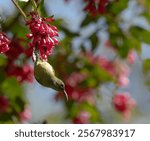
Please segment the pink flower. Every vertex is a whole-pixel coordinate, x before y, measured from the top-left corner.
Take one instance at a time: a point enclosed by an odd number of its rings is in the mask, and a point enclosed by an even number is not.
[[[86,87],[81,87],[80,84],[81,83],[86,79],[86,75],[81,73],[75,72],[71,74],[70,77],[68,77],[65,83],[66,84],[65,88],[69,98],[71,100],[79,102],[85,102],[85,101],[92,104],[95,102],[93,95],[94,94],[94,90],[92,88]],[[59,93],[58,93],[56,97],[56,100],[62,97],[60,96],[63,94]]]
[[[91,103],[93,102],[91,101],[93,101],[91,97],[93,97],[93,91],[94,93],[93,89],[89,88],[80,87],[80,83],[81,83],[86,79],[86,75],[85,74],[74,72],[76,73],[72,73],[68,79],[66,81],[66,90],[68,94],[69,98],[75,101],[81,102],[82,101],[87,101]]]
[[[100,67],[101,68],[102,68],[108,72],[109,74],[113,76],[113,77],[116,81],[118,86],[121,87],[125,87],[129,84],[129,80],[128,75],[129,77],[130,70],[128,66],[125,62],[118,60],[120,59],[113,60],[109,60],[107,57],[103,56],[95,56],[90,52],[88,52],[84,55],[89,59],[90,63],[99,65]]]
[[[90,114],[89,113],[85,111],[81,111],[77,116],[73,118],[73,123],[76,124],[88,124],[90,119]]]
[[[30,65],[26,64],[22,67],[16,66],[15,64],[9,63],[6,69],[6,74],[9,76],[15,76],[17,78],[18,82],[20,82],[21,83],[25,81],[29,82],[33,82],[33,69]]]
[[[21,44],[20,45],[20,40],[12,40],[9,45],[11,48],[4,54],[8,57],[9,61],[13,61],[17,59],[21,53],[22,54],[24,51],[24,50]]]
[[[99,14],[104,14],[106,10],[106,7],[108,3],[108,0],[83,0],[88,3],[87,4],[84,9],[84,10],[88,12],[93,16],[95,16]]]
[[[122,61],[118,60],[115,60],[114,65],[114,76],[117,81],[117,85],[120,87],[126,87],[129,83],[129,77],[128,79],[130,71],[130,70],[127,64]]]
[[[114,64],[112,63],[113,62],[108,59],[109,58],[103,57],[99,57],[101,56],[97,57],[97,63],[104,69],[111,74],[115,73],[114,72]]]
[[[0,99],[0,113],[2,113],[6,112],[7,109],[9,105],[9,101],[7,97],[6,96],[2,96],[1,94]]]
[[[117,77],[120,75],[124,75],[128,76],[130,74],[130,70],[128,65],[122,61],[118,60],[115,60],[114,65],[115,69],[115,73]]]
[[[136,60],[136,53],[132,50],[131,50],[128,55],[127,58],[128,63],[130,64],[134,64]]]
[[[87,103],[87,101],[92,104],[94,100],[92,98],[94,93],[93,89],[89,88],[83,88],[78,86],[79,84],[74,87],[73,87],[68,84],[66,84],[66,91],[68,95],[69,99],[80,102],[86,101]]]
[[[20,81],[23,82],[23,81],[27,81],[31,83],[33,82],[33,68],[30,66],[32,65],[26,64],[22,67],[21,77]]]
[[[119,93],[115,95],[112,101],[115,109],[117,109],[115,110],[123,114],[124,118],[128,119],[130,117],[132,109],[134,108],[136,104],[134,99],[130,97],[128,93]]]
[[[118,86],[121,87],[126,87],[129,83],[129,78],[125,75],[120,75],[117,80],[118,80]]]
[[[108,4],[108,0],[99,0],[98,13],[102,14],[105,13],[107,4]]]
[[[114,74],[114,67],[115,67],[112,61],[107,58],[108,57],[102,56],[95,56],[90,52],[88,52],[84,55],[89,59],[90,63],[99,65],[99,66],[111,74]]]
[[[58,42],[57,38],[54,37],[57,36],[58,36],[58,31],[56,27],[52,25],[48,24],[48,22],[51,22],[55,20],[51,18],[41,18],[37,13],[31,12],[30,15],[31,15],[31,19],[27,21],[27,25],[28,25],[31,31],[31,33],[26,35],[28,36],[27,37],[31,39],[32,37],[32,41],[30,45],[31,48],[35,48],[37,47],[40,52],[41,59],[42,58],[46,60],[47,58],[52,52],[53,47],[58,44]]]
[[[10,46],[9,47],[10,42],[9,38],[2,32],[0,32],[0,53],[3,53],[9,50]]]
[[[73,72],[67,80],[66,83],[67,83],[71,86],[73,87],[80,83],[81,82],[86,78],[86,75],[81,73],[78,73],[74,72],[74,74]]]
[[[21,123],[25,123],[30,120],[32,116],[30,108],[27,107],[24,109],[25,110],[20,113],[19,114],[20,119]]]

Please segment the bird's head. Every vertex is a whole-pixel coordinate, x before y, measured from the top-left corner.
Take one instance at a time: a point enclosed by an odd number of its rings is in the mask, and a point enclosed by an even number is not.
[[[56,77],[55,76],[53,83],[54,81],[54,89],[56,90],[64,93],[68,101],[68,96],[65,89],[65,85],[63,81]]]

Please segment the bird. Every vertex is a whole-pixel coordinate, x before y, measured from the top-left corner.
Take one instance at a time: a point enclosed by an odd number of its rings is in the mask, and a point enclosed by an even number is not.
[[[41,58],[40,58],[39,54],[35,51],[34,50],[33,57],[34,62],[35,60],[34,67],[34,76],[38,83],[42,85],[43,86],[54,89],[54,90],[64,93],[64,95],[66,96],[67,102],[68,100],[68,94],[66,93],[65,86],[64,82],[60,79],[56,77],[55,72],[51,64]]]

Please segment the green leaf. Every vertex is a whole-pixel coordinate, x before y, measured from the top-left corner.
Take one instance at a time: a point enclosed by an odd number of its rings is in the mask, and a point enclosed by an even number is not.
[[[132,46],[137,52],[141,53],[142,43],[138,40],[135,38],[131,38],[130,41],[131,41],[133,45]]]
[[[47,11],[46,10],[44,0],[40,0],[42,1],[39,1],[38,6],[38,10],[40,14],[41,15],[43,16],[41,17],[47,17],[48,15]]]
[[[144,16],[149,23],[150,23],[150,13],[147,11],[146,11],[140,15],[143,16]]]
[[[146,76],[145,79],[145,83],[146,85],[150,86],[150,78],[149,80],[150,76],[149,78],[150,70],[150,59],[145,59],[143,62],[143,71]],[[150,90],[149,86],[148,88]]]
[[[0,54],[0,66],[4,66],[5,65],[7,61],[6,56],[5,56],[2,54]]]
[[[132,47],[132,43],[131,45],[130,39],[129,41],[127,38],[122,38],[122,44],[118,45],[118,49],[119,55],[123,58],[127,57],[129,51]]]
[[[19,38],[25,38],[27,33],[28,33],[28,29],[24,26],[23,25],[22,23],[17,22],[16,24],[12,26],[11,32],[13,32],[13,34]]]
[[[65,104],[67,104],[68,112],[69,110],[67,117],[72,118],[76,116],[78,112],[78,104],[73,102],[74,101],[69,101]]]
[[[131,33],[133,37],[138,39],[139,41],[144,42],[148,44],[150,44],[150,31],[149,31],[137,26],[133,26],[135,27],[131,27],[130,30]]]
[[[96,80],[97,79],[99,82],[100,83],[109,82],[107,81],[112,81],[113,80],[111,75],[105,70],[99,66],[97,66],[97,67],[93,69],[92,74],[93,72],[93,78],[94,76]]]
[[[103,122],[101,117],[100,113],[95,106],[85,102],[86,103],[82,103],[80,106],[80,110],[81,109],[84,111],[88,111],[86,112],[90,113],[90,122],[93,123],[102,123]]]
[[[137,39],[132,36],[128,36],[125,34],[120,30],[120,32],[112,33],[110,35],[110,40],[113,47],[115,47],[119,54],[121,58],[126,58],[128,54],[129,51],[134,48],[136,50],[139,52],[141,51],[141,42]]]
[[[1,85],[5,79],[5,71],[3,67],[0,67],[0,87]]]
[[[12,100],[11,106],[13,106],[16,112],[19,112],[23,111],[25,103],[25,102],[22,98],[18,97],[17,96],[13,102]]]
[[[8,96],[10,100],[15,100],[16,97],[22,97],[22,95],[23,91],[21,86],[17,81],[15,77],[10,77],[6,79],[5,79],[1,85],[1,88],[4,94]]]
[[[12,120],[12,113],[3,113],[5,114],[0,114],[0,123],[2,123],[7,122]]]
[[[98,22],[96,21],[100,18],[98,17],[90,16],[88,13],[82,22],[81,25],[81,27],[87,26],[87,25],[92,23],[90,22]]]
[[[103,83],[110,81],[113,81],[113,79],[111,75],[105,70],[98,65],[88,64],[87,63],[85,67],[84,65],[84,69],[82,69],[82,73],[87,74],[87,76],[86,80],[81,83],[80,86],[85,87],[93,87],[91,88],[95,87],[99,87],[100,84]]]
[[[91,41],[92,47],[91,46],[92,50],[96,49],[96,47],[97,47],[99,42],[98,38],[96,34],[93,34],[93,35],[89,37],[90,41]]]
[[[150,59],[147,59],[143,61],[143,69],[144,73],[149,73],[150,71]]]
[[[62,30],[69,38],[72,37],[70,38],[77,36],[79,36],[79,33],[70,31],[70,30],[65,27],[61,26],[60,30]]]
[[[119,15],[117,14],[119,13],[126,9],[128,5],[129,0],[119,0],[116,2],[110,2],[112,3],[108,4],[107,9],[108,13],[115,14]]]

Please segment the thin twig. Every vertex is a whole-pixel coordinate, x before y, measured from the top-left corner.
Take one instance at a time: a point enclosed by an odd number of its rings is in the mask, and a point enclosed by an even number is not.
[[[38,7],[35,1],[36,0],[31,0],[34,8],[34,12],[35,10],[39,15],[38,11]]]
[[[21,14],[19,13],[21,12],[17,12],[16,16],[14,18],[8,25],[4,24],[2,24],[2,28],[4,32],[5,30],[5,32],[12,28],[15,24],[17,21],[18,23],[18,20]],[[29,4],[29,2],[25,4],[22,8],[24,10],[28,8]]]
[[[26,21],[27,17],[23,10],[21,8],[15,0],[12,0],[12,1],[17,8],[23,16]]]

